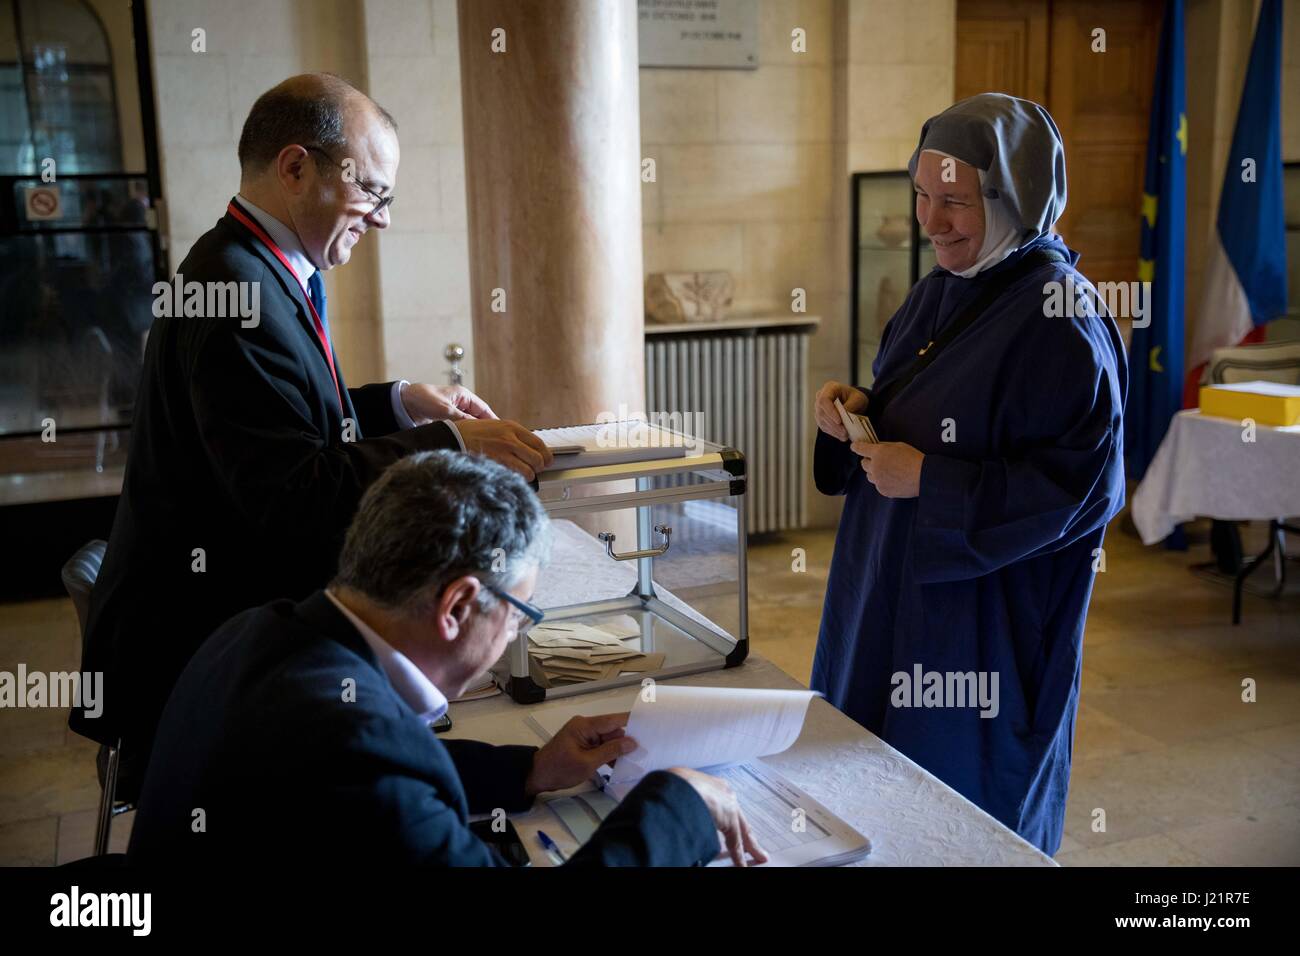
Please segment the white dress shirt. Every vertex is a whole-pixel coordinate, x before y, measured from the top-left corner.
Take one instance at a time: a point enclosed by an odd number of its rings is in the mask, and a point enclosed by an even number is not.
[[[448,700],[420,669],[404,655],[397,651],[340,601],[329,589],[324,593],[357,630],[376,656],[381,668],[401,699],[426,722],[432,722],[443,716],[448,710]]]
[[[306,254],[295,232],[274,216],[261,209],[241,194],[237,197],[240,204],[258,223],[279,248],[296,273],[305,296],[310,297],[308,281],[317,270]],[[390,397],[393,413],[400,429],[415,428],[417,423],[412,419],[401,400],[401,388],[410,384],[406,379],[393,383]],[[467,449],[458,430],[451,421],[447,423],[463,452]]]

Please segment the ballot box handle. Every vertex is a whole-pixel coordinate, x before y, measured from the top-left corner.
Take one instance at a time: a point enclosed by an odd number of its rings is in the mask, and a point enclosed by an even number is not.
[[[614,551],[615,534],[611,532],[600,532],[598,536],[599,540],[605,543],[607,554],[616,561],[624,561],[655,557],[665,554],[669,549],[672,530],[670,526],[660,524],[654,526],[654,532],[663,535],[663,544],[658,547],[627,552],[619,554]]]

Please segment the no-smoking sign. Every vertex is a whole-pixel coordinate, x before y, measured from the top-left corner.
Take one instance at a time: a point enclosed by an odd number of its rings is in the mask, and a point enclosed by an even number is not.
[[[25,200],[26,216],[29,221],[36,220],[54,220],[62,217],[61,199],[58,185],[44,185],[35,187],[26,187],[25,192]]]

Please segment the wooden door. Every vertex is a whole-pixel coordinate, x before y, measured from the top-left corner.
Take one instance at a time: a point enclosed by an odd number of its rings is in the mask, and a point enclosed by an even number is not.
[[[955,99],[959,100],[984,92],[1002,92],[1047,105],[1048,83],[1049,0],[958,0],[955,58]]]
[[[1018,3],[999,3],[994,0],[958,0],[956,82],[959,97],[986,90],[1009,93],[1044,103],[1061,129],[1066,151],[1068,192],[1066,212],[1055,228],[1081,256],[1080,269],[1093,281],[1131,281],[1137,277],[1142,193],[1149,112],[1164,0],[1024,0]],[[1105,29],[1105,52],[1093,52],[1094,30]]]

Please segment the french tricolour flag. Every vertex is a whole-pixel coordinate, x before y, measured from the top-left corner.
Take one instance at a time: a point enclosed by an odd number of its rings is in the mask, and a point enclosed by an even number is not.
[[[1255,33],[1210,250],[1201,307],[1189,352],[1187,388],[1191,406],[1197,405],[1196,388],[1203,367],[1215,348],[1240,344],[1259,327],[1285,313],[1287,298],[1286,256],[1281,149],[1282,0],[1263,0]]]

